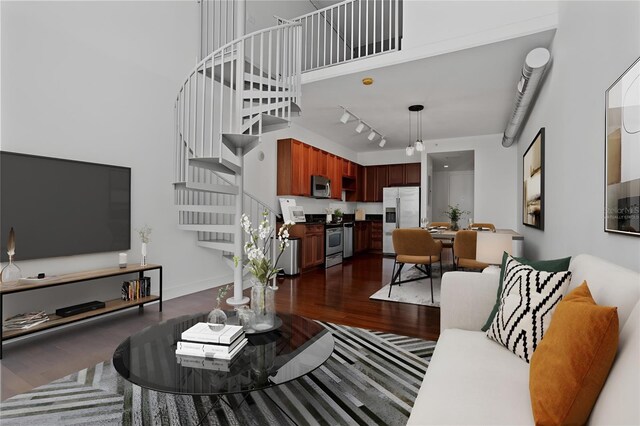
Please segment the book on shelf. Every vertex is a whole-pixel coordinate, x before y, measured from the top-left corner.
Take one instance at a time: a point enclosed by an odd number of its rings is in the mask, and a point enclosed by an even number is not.
[[[124,301],[130,301],[137,300],[141,298],[146,297],[151,295],[151,277],[144,277],[141,279],[132,280],[123,282],[121,290],[121,299]]]
[[[176,355],[176,362],[183,367],[196,368],[203,369],[226,372],[230,371],[231,360],[227,360],[212,358],[204,358],[200,356],[180,355]]]
[[[240,339],[240,343],[235,346],[232,350],[227,353],[213,352],[208,352],[198,349],[180,348],[180,345],[176,350],[176,355],[181,356],[188,356],[204,358],[210,359],[231,360],[247,345],[248,339],[244,338]]]
[[[223,344],[229,345],[244,333],[243,327],[238,325],[225,325],[219,330],[214,330],[209,327],[209,323],[199,322],[183,332],[180,339],[188,341],[208,343]]]
[[[178,341],[177,345],[178,349],[185,349],[198,351],[205,352],[227,354],[229,353],[245,339],[244,334],[237,338],[232,342],[229,345],[223,344],[206,343],[189,341]]]

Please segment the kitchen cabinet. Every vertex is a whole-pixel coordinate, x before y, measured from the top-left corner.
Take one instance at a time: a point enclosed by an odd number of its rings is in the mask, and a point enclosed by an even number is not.
[[[367,251],[370,249],[371,231],[371,221],[356,221],[354,225],[354,254],[359,254]]]
[[[328,176],[331,181],[331,198],[340,200],[342,196],[342,158],[336,156],[332,154],[328,154]]]
[[[384,165],[377,166],[367,166],[365,172],[365,185],[364,202],[382,202],[383,198],[383,188],[388,186],[388,166]]]
[[[324,224],[296,224],[290,228],[289,232],[291,236],[297,237],[301,239],[301,266],[303,271],[323,264],[325,259],[324,244]]]
[[[392,187],[395,186],[420,186],[421,172],[421,163],[409,163],[407,164],[398,164],[388,165],[388,186]]]
[[[356,163],[354,163],[348,160],[344,159],[342,159],[342,176],[344,177],[348,177],[355,178],[356,176]]]
[[[277,195],[311,196],[309,165],[310,147],[303,143],[294,139],[278,140],[277,187]]]
[[[382,221],[371,221],[371,242],[370,247],[371,251],[382,252]]]

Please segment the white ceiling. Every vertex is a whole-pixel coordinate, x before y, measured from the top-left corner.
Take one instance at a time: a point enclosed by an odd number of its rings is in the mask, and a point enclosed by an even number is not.
[[[452,152],[431,153],[427,155],[433,162],[433,170],[437,172],[442,171],[474,171],[474,151],[456,151]]]
[[[423,140],[429,140],[502,133],[512,110],[517,82],[519,78],[526,54],[535,47],[549,47],[555,31],[547,31],[528,36],[420,60],[324,80],[304,85],[302,103],[303,115],[298,122],[305,127],[356,152],[396,149],[406,147],[409,142],[409,118],[408,105],[423,104]],[[341,104],[386,136],[387,144],[383,149],[378,147],[379,138],[369,142],[366,130],[359,134],[354,131],[357,121],[352,118],[346,125],[339,121],[342,112]],[[361,79],[366,76],[375,78],[372,86],[362,86]],[[415,127],[411,133],[415,140]]]

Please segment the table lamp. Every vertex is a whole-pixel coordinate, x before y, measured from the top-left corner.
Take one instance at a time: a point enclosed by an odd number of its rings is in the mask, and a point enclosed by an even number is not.
[[[500,265],[502,261],[503,251],[511,254],[512,248],[512,235],[508,234],[477,232],[476,259],[477,261],[494,265]]]

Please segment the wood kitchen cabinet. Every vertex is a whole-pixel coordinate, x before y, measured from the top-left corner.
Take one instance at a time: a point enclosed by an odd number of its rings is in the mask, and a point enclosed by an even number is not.
[[[309,169],[310,146],[294,139],[284,139],[278,141],[277,186],[277,195],[310,196],[310,167]]]
[[[328,176],[331,182],[331,198],[340,200],[342,196],[342,158],[336,156],[332,154],[328,154]]]
[[[301,267],[303,270],[307,270],[323,264],[325,260],[324,241],[324,224],[296,224],[290,228],[289,232],[291,236],[300,238],[301,242],[300,247],[302,251],[301,254]]]
[[[364,202],[383,202],[383,188],[388,186],[388,165],[379,165],[377,166],[367,166],[365,172],[365,183]]]
[[[356,221],[354,225],[354,254],[362,253],[367,251],[371,248],[370,244],[371,238],[371,221]]]
[[[421,172],[421,163],[409,163],[407,164],[398,164],[388,165],[388,186],[420,186]]]
[[[382,239],[383,235],[382,230],[382,221],[371,221],[371,238],[370,251],[382,252]]]

